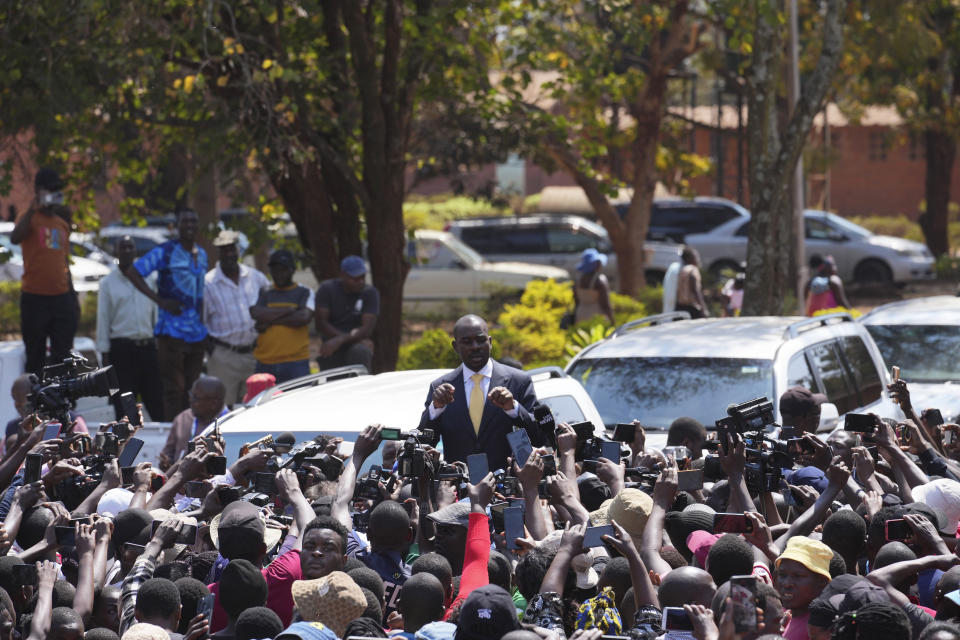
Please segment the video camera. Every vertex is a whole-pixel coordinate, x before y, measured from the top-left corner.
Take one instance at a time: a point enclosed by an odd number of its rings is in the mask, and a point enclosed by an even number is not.
[[[96,369],[87,365],[87,360],[78,353],[74,353],[58,364],[52,364],[44,367],[39,378],[31,374],[32,389],[27,398],[32,411],[36,413],[43,419],[56,419],[63,425],[63,431],[68,433],[71,428],[69,411],[74,408],[77,398],[93,396],[111,396],[120,390],[115,371],[112,366]]]
[[[431,456],[426,453],[426,445],[432,446],[437,442],[434,429],[425,429],[421,431],[415,429],[405,433],[402,447],[397,459],[399,476],[406,478],[416,478],[421,476],[427,471],[432,478],[437,470],[435,462]]]

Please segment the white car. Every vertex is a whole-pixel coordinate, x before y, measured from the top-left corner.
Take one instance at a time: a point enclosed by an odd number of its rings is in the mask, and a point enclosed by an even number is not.
[[[900,301],[878,307],[860,319],[875,341],[888,366],[900,366],[901,376],[908,383],[911,394],[911,401],[918,412],[928,407],[939,408],[947,421],[955,423],[960,416],[960,363],[957,358],[960,348],[960,297],[948,296],[935,296]]]
[[[836,260],[839,277],[848,282],[874,283],[904,282],[935,279],[934,257],[926,246],[920,243],[890,236],[877,235],[835,214],[817,210],[805,210],[805,253],[807,261],[812,255],[831,256]],[[749,218],[738,217],[730,220],[708,232],[687,235],[685,242],[699,251],[702,266],[717,274],[726,269],[740,270],[739,266],[746,258]]]
[[[602,416],[606,428],[638,418],[646,428],[666,430],[676,417],[691,416],[710,428],[725,415],[727,406],[765,396],[772,401],[779,422],[779,397],[788,388],[799,384],[828,398],[822,407],[820,430],[830,430],[838,423],[837,416],[850,412],[874,412],[881,416],[902,419],[903,415],[885,390],[890,379],[879,350],[863,326],[844,313],[811,318],[787,317],[748,317],[690,320],[686,312],[676,312],[633,321],[619,328],[613,335],[582,350],[565,368],[569,375],[582,383]]]
[[[442,369],[399,371],[370,375],[361,367],[344,367],[297,379],[267,390],[242,407],[234,410],[220,420],[219,427],[225,442],[225,454],[230,461],[235,460],[242,445],[268,435],[291,431],[299,443],[321,433],[344,438],[340,453],[348,456],[359,433],[369,424],[378,424],[407,431],[418,426],[431,382],[448,371]],[[549,407],[557,421],[571,422],[592,421],[600,434],[601,418],[583,387],[557,367],[529,370],[539,402]],[[379,457],[368,460],[368,464],[378,464]]]
[[[495,289],[511,289],[522,290],[529,281],[539,279],[569,280],[569,273],[564,269],[550,266],[517,262],[487,262],[475,251],[447,231],[417,230],[408,244],[408,258],[412,265],[404,287],[404,301],[409,302],[454,300],[458,299],[477,300],[488,298]]]
[[[110,268],[100,262],[81,257],[71,256],[70,271],[74,289],[80,293],[98,290],[100,280],[110,272]],[[0,224],[0,246],[6,259],[0,269],[5,279],[18,280],[22,277],[23,269],[22,247],[11,242],[10,235],[14,227],[14,223],[5,222]]]

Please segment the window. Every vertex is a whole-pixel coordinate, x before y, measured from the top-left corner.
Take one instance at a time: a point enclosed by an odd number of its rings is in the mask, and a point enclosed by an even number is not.
[[[869,145],[869,159],[872,161],[886,161],[887,157],[887,147],[884,133],[880,131],[874,131],[869,133],[869,137],[868,141]]]
[[[581,230],[565,227],[552,227],[547,230],[546,236],[550,253],[579,253],[588,248],[596,248],[599,244],[597,239]]]
[[[651,231],[653,235],[661,237],[665,236],[680,240],[685,234],[703,233],[707,232],[739,215],[737,211],[731,208],[722,206],[672,206],[654,205],[651,214]]]
[[[462,268],[463,262],[445,243],[435,240],[416,239],[415,241],[415,266],[428,269],[449,269]]]
[[[788,378],[787,387],[802,386],[812,391],[816,391],[817,387],[816,382],[811,372],[804,353],[801,353],[794,356],[790,361],[788,367]]]
[[[852,372],[854,381],[859,393],[860,406],[865,406],[880,399],[882,391],[882,384],[879,373],[862,339],[857,336],[849,336],[841,338],[840,343],[846,360]]]
[[[804,221],[805,227],[805,238],[815,240],[836,241],[841,239],[843,234],[836,229],[831,225],[822,217],[811,217],[807,216]]]
[[[867,327],[878,347],[885,362],[900,365],[902,377],[912,382],[923,383],[943,383],[953,380],[960,380],[960,365],[956,357],[956,345],[960,343],[960,326],[950,325],[895,325],[868,325]]]
[[[738,229],[734,235],[737,237],[746,237],[749,235],[750,221],[748,221],[741,225]]]
[[[500,225],[480,227],[464,228],[462,234],[463,241],[477,251],[484,255],[523,254],[521,253],[540,254],[548,252],[546,232],[542,228],[530,226],[513,226]]]
[[[841,360],[833,340],[812,346],[806,350],[810,362],[819,378],[821,390],[826,394],[828,401],[836,405],[840,415],[859,407],[856,391],[851,388]]]

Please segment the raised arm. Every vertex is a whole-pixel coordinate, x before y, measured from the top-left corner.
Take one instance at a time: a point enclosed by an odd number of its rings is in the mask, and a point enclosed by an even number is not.
[[[779,538],[775,544],[777,545],[778,555],[782,554],[790,538],[796,536],[804,536],[808,534],[825,519],[828,510],[835,499],[846,483],[851,473],[839,458],[835,458],[834,463],[827,469],[828,486],[816,501],[812,509],[807,509],[793,523],[787,533]]]
[[[57,565],[49,561],[37,562],[38,577],[37,600],[33,614],[28,640],[46,640],[49,634],[52,621],[53,588],[57,577]]]
[[[354,527],[349,511],[349,506],[354,494],[358,472],[367,458],[380,446],[382,425],[370,425],[359,435],[354,446],[353,454],[348,458],[338,481],[337,491],[335,500],[331,507],[331,515],[350,530]]]
[[[276,484],[279,495],[282,500],[293,507],[295,520],[299,534],[293,549],[301,549],[303,533],[309,523],[315,516],[313,509],[302,493],[296,473],[290,469],[282,469],[276,473]]]
[[[73,604],[73,608],[78,612],[86,625],[93,610],[95,583],[95,559],[96,535],[93,524],[77,524],[76,529],[76,549],[79,560],[79,566],[76,592]]]
[[[655,572],[662,578],[671,571],[671,567],[660,555],[666,513],[672,505],[676,495],[678,484],[678,469],[675,462],[671,458],[669,466],[662,470],[661,474],[654,487],[652,495],[652,508],[642,535],[640,554],[645,565]]]

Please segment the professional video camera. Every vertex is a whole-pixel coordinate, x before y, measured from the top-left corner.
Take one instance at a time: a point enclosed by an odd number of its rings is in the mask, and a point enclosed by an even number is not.
[[[73,353],[61,363],[49,365],[44,367],[39,378],[31,374],[32,389],[28,397],[31,410],[37,413],[41,418],[58,420],[63,426],[63,432],[68,432],[72,427],[68,412],[74,408],[77,398],[92,396],[111,396],[120,390],[115,371],[112,366],[96,369],[87,365],[87,361],[81,354]]]
[[[418,430],[412,430],[403,434],[405,436],[403,445],[398,457],[398,471],[400,477],[414,478],[419,477],[427,471],[432,478],[437,470],[434,460],[426,451],[426,446],[435,443],[436,436],[434,430],[425,428],[422,432]]]
[[[376,501],[380,500],[382,496],[380,492],[379,484],[383,479],[384,474],[382,469],[379,465],[375,465],[370,468],[368,472],[360,477],[355,484],[354,499],[367,499]]]

